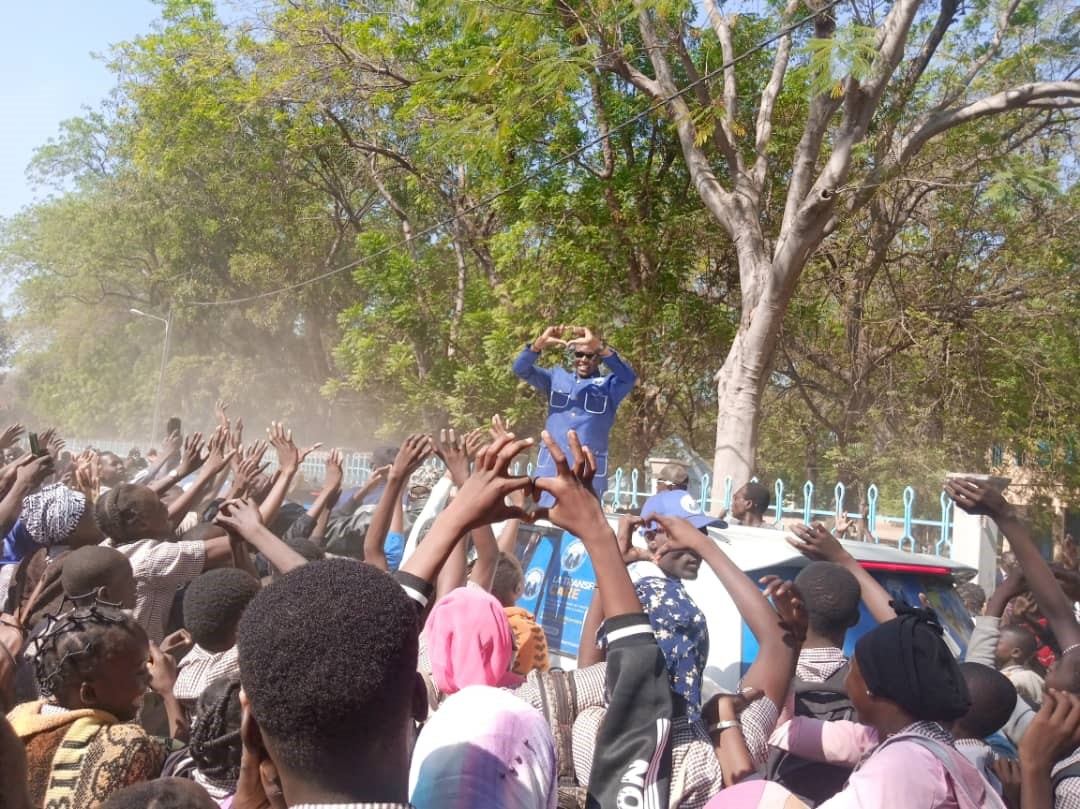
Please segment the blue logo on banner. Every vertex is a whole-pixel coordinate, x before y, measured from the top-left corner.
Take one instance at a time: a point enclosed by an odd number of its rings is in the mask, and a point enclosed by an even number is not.
[[[595,588],[595,576],[591,561],[582,542],[572,534],[551,532],[539,536],[528,564],[524,594],[517,604],[533,613],[545,632],[550,650],[572,657],[577,657],[584,619]]]

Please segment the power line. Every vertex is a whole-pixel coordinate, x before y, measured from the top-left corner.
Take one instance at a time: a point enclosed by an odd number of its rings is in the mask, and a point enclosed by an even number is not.
[[[295,283],[273,290],[233,299],[214,301],[197,301],[184,304],[191,306],[219,306],[246,303],[298,289],[363,265],[383,255],[407,246],[410,242],[423,237],[449,225],[466,215],[486,207],[501,197],[541,177],[552,168],[572,160],[611,135],[649,115],[675,99],[791,33],[845,1],[841,0],[831,0],[825,6],[789,25],[747,50],[703,75],[675,93],[657,101],[642,111],[609,129],[607,135],[601,135],[547,164],[544,168],[517,181],[465,208],[452,216],[437,222],[413,234],[410,239],[404,239],[356,260]]]

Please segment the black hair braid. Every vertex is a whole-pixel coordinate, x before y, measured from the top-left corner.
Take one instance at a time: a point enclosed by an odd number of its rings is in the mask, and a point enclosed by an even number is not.
[[[60,616],[46,615],[47,627],[37,640],[37,651],[34,658],[35,673],[42,696],[52,696],[73,678],[90,676],[94,668],[109,650],[108,636],[115,628],[134,635],[138,627],[130,616],[116,608],[93,605],[88,607],[78,607]]]
[[[224,687],[223,691],[204,706],[190,731],[189,749],[192,759],[200,773],[215,782],[235,788],[239,775],[242,752],[240,724],[239,680],[231,680]]]

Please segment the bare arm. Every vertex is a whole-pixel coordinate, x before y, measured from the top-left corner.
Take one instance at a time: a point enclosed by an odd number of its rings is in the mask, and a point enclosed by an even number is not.
[[[263,525],[272,523],[292,487],[293,482],[304,459],[313,451],[322,445],[317,443],[302,451],[298,449],[294,443],[291,430],[287,430],[283,424],[273,422],[269,431],[270,441],[278,456],[279,474],[270,491],[259,507]]]
[[[951,479],[945,483],[945,490],[958,506],[971,513],[987,515],[995,521],[1008,539],[1024,574],[1025,579],[1057,640],[1063,649],[1080,642],[1080,628],[1051,568],[1042,557],[1027,526],[1019,517],[1015,510],[996,489],[980,481],[969,479]]]
[[[821,560],[835,563],[849,570],[859,582],[862,599],[871,615],[880,623],[897,617],[890,603],[892,599],[888,592],[866,571],[831,533],[820,522],[809,525],[798,525],[791,529],[796,538],[787,537],[787,541],[802,554],[813,560]]]
[[[403,491],[411,475],[423,462],[430,453],[430,437],[424,434],[413,434],[408,437],[399,450],[388,474],[385,488],[372,516],[364,541],[364,561],[383,570],[388,570],[384,547],[395,509],[399,507]]]
[[[726,590],[759,644],[759,652],[743,679],[744,686],[758,688],[777,706],[783,706],[794,671],[797,652],[787,640],[785,631],[775,611],[753,581],[735,565],[710,537],[701,533],[688,522],[680,518],[644,516],[645,521],[656,520],[667,535],[667,540],[660,550],[661,555],[680,549],[688,549],[698,553],[714,572]]]
[[[479,452],[473,472],[449,506],[437,517],[424,541],[402,566],[402,571],[432,583],[455,545],[463,535],[477,526],[490,524],[504,519],[527,516],[519,509],[505,504],[505,498],[510,492],[528,487],[531,483],[528,477],[510,478],[508,467],[513,458],[532,445],[531,440],[516,441],[512,435],[506,435]]]
[[[306,559],[277,537],[262,524],[259,510],[251,500],[241,500],[224,503],[214,521],[231,533],[235,533],[264,555],[269,562],[278,572],[283,574],[306,564]]]

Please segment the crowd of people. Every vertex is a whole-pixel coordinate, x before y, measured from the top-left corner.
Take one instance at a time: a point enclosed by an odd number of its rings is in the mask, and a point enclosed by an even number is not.
[[[485,430],[411,435],[361,489],[344,491],[341,452],[328,453],[326,480],[308,497],[296,494],[300,465],[318,445],[300,449],[284,424],[272,423],[264,440],[249,442],[221,405],[211,431],[182,436],[177,421],[160,451],[130,460],[88,449],[72,455],[54,430],[29,435],[17,424],[0,435],[7,463],[0,471],[0,704],[0,809],[402,807],[452,809],[839,807],[937,809],[1080,807],[1080,574],[1046,563],[1018,511],[987,483],[957,477],[944,485],[957,507],[995,520],[1015,554],[1002,582],[982,604],[971,586],[961,592],[973,611],[971,636],[959,660],[931,608],[894,599],[823,524],[796,526],[787,539],[808,561],[793,580],[749,578],[709,532],[721,519],[698,511],[678,468],[667,469],[640,514],[614,517],[602,507],[608,435],[617,406],[634,388],[633,370],[588,329],[555,326],[524,349],[513,370],[548,397],[549,419],[539,441],[517,436],[497,416]],[[545,630],[520,603],[526,582],[517,553],[520,528],[541,518],[581,539],[597,577],[575,669],[556,669]],[[733,693],[718,692],[705,675],[710,644],[724,644],[684,585],[709,567],[756,640],[756,651]],[[410,548],[405,539],[421,505],[444,474],[454,493]],[[761,527],[769,492],[748,484],[733,499],[732,517]],[[573,371],[537,366],[538,355],[549,347],[569,350]],[[535,477],[511,475],[512,462],[536,448],[542,455]],[[842,651],[864,608],[878,624],[857,638],[851,658]]]

